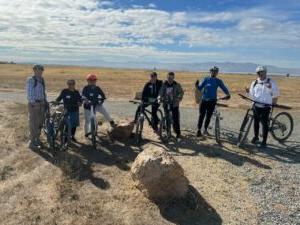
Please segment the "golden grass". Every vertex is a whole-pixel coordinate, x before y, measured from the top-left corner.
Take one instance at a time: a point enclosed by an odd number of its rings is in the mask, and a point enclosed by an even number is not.
[[[45,74],[44,74],[47,84],[48,91],[53,92],[58,92],[65,87],[65,81],[70,78],[76,79],[77,83],[77,88],[80,89],[85,85],[85,78],[88,73],[94,73],[98,75],[99,79],[99,84],[106,93],[109,98],[117,100],[127,100],[131,98],[135,92],[140,91],[147,80],[149,71],[145,70],[115,69],[91,67],[59,66],[46,66]],[[0,88],[8,91],[12,89],[24,89],[24,84],[26,79],[32,72],[31,65],[0,65]],[[274,76],[274,78],[279,85],[281,94],[280,103],[292,106],[296,109],[300,109],[300,103],[299,99],[300,95],[300,78],[294,77],[290,78]],[[233,107],[239,107],[241,103],[242,105],[248,104],[237,96],[238,93],[243,93],[245,87],[250,85],[251,81],[255,79],[255,75],[225,74],[220,74],[219,77],[223,79],[230,89],[233,97],[229,104]],[[194,103],[193,90],[195,79],[202,79],[206,75],[202,73],[180,72],[176,72],[176,79],[182,84],[185,91],[185,95],[183,103],[185,105],[192,106]],[[159,71],[160,79],[165,79],[166,75],[166,71]]]

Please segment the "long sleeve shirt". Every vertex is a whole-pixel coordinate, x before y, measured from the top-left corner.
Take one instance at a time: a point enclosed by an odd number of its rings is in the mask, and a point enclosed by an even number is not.
[[[63,100],[64,106],[67,110],[69,112],[75,112],[79,111],[79,103],[83,102],[82,101],[80,93],[76,90],[72,91],[68,89],[64,89],[60,94],[56,100],[57,102],[61,102],[59,101]]]
[[[28,78],[27,77],[26,85],[27,99],[29,103],[34,103],[40,101],[45,101],[47,98],[46,93],[45,86],[43,78],[35,77],[36,76],[32,76]]]
[[[222,80],[214,77],[207,77],[199,84],[198,89],[203,93],[202,98],[202,99],[206,101],[215,100],[217,99],[217,91],[219,87],[220,87],[223,92],[227,95],[230,95],[228,88],[225,85]]]
[[[88,100],[91,101],[91,104],[95,105],[99,104],[98,103],[99,98],[105,99],[106,97],[104,93],[100,87],[98,86],[90,85],[88,85],[84,87],[82,91],[82,96],[83,98]],[[89,104],[84,104],[84,109],[86,109],[90,110],[90,108],[91,108]]]
[[[252,82],[249,93],[250,96],[254,101],[259,102],[265,104],[271,105],[273,102],[273,98],[278,98],[279,96],[279,90],[277,85],[275,81],[269,78],[268,78],[264,80],[263,81],[258,78],[258,79]],[[261,104],[256,104],[256,106],[261,107],[265,107]]]

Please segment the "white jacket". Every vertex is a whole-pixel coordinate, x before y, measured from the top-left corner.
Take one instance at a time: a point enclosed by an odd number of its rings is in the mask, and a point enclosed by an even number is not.
[[[260,103],[272,105],[273,101],[273,98],[278,98],[279,96],[279,90],[277,85],[275,81],[270,78],[266,78],[265,80],[261,81],[259,77],[257,80],[253,81],[251,85],[249,94],[252,99],[257,102],[262,102]],[[256,106],[260,107],[264,107],[264,105],[260,104],[256,104]]]

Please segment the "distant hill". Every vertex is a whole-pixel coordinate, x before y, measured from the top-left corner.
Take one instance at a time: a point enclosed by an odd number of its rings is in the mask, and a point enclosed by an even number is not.
[[[10,61],[12,62],[0,61],[0,64],[15,64],[17,63]]]

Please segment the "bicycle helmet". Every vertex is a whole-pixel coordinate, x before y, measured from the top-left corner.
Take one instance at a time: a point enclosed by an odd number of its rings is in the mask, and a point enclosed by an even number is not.
[[[212,68],[211,66],[210,72],[219,72],[219,68],[217,66],[213,66]]]
[[[267,68],[264,66],[258,66],[256,69],[256,73],[264,72],[267,73]]]
[[[86,79],[88,80],[86,81],[97,81],[97,76],[93,74],[88,74]]]

